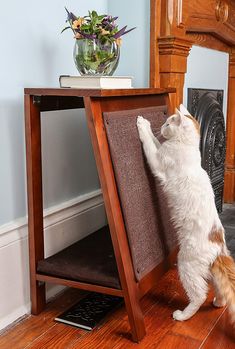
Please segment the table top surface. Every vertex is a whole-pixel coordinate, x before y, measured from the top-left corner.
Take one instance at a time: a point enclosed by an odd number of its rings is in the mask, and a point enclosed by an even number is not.
[[[175,93],[176,89],[174,88],[141,88],[119,89],[89,89],[67,88],[25,88],[23,92],[27,95],[38,96],[66,96],[89,97],[103,97],[120,96],[143,95],[155,95],[171,93]]]

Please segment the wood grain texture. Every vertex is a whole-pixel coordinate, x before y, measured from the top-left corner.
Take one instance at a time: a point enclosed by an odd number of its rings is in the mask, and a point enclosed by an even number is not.
[[[66,286],[71,287],[77,288],[82,290],[98,292],[117,296],[122,297],[123,295],[123,291],[119,289],[111,288],[93,284],[71,280],[64,279],[60,277],[56,277],[48,275],[40,274],[36,274],[36,278],[38,281],[42,281]]]
[[[185,16],[185,27],[187,32],[196,32],[211,33],[222,41],[223,41],[231,45],[235,45],[235,27],[234,23],[235,7],[235,3],[231,0],[224,0],[220,1],[214,0],[210,0],[206,1],[202,0],[189,0],[183,2],[183,9]]]
[[[62,349],[66,348],[67,349],[72,348],[73,344],[73,343],[77,342],[78,339],[82,337],[84,331],[75,327],[70,326],[69,328],[65,327],[63,324],[57,323],[55,324],[46,332],[46,336],[43,336],[38,338],[34,341],[27,347],[28,349],[32,348],[36,349],[40,349],[44,348],[49,349]]]
[[[154,344],[148,348],[153,349],[155,348],[160,349],[185,349],[198,349],[200,344],[200,342],[196,340],[189,337],[186,337],[181,335],[177,335],[169,332],[163,339],[159,344]]]
[[[156,95],[168,93],[174,93],[175,89],[170,87],[166,89],[164,88],[141,88],[119,89],[86,89],[64,88],[25,88],[24,91],[26,95],[43,96],[67,96],[88,97],[101,97],[120,96],[143,95],[152,95],[156,94]]]
[[[228,313],[226,311],[221,317],[205,341],[201,348],[202,349],[209,349],[213,348],[220,349],[234,349],[235,347],[235,334],[234,329],[231,325],[229,319]]]
[[[5,349],[20,349],[24,348],[29,345],[43,335],[47,339],[47,331],[55,325],[54,318],[66,309],[74,304],[81,298],[85,296],[84,292],[72,289],[68,290],[70,291],[66,291],[55,300],[49,303],[44,311],[38,316],[29,316],[25,319],[18,323],[12,328],[8,328],[0,337],[0,348]]]
[[[205,47],[207,48],[216,50],[229,53],[231,50],[231,46],[220,40],[209,33],[187,33],[186,36],[195,44],[193,45]]]
[[[150,87],[153,88],[160,87],[159,62],[159,53],[157,37],[158,38],[160,34],[160,11],[161,5],[160,1],[150,0],[150,72],[149,70],[150,76],[149,75],[150,83]],[[154,70],[155,74],[150,73]]]
[[[39,283],[36,279],[36,270],[38,261],[44,258],[43,218],[42,180],[41,140],[41,130],[40,111],[37,105],[34,104],[32,96],[26,95],[25,98],[25,125],[26,147],[27,180],[28,213],[29,246],[30,272],[31,309],[33,314],[37,314],[43,310],[45,306],[45,283]]]
[[[211,291],[206,302],[194,317],[187,321],[181,323],[172,319],[172,312],[177,308],[182,309],[187,303],[187,299],[180,283],[178,275],[175,269],[171,269],[155,287],[141,299],[141,306],[145,319],[147,334],[138,346],[131,341],[131,337],[129,333],[129,326],[127,314],[124,306],[118,309],[112,314],[101,324],[91,332],[78,329],[62,324],[56,324],[53,320],[54,317],[75,303],[78,299],[85,295],[76,290],[71,289],[47,306],[47,309],[38,316],[30,316],[18,324],[1,335],[0,340],[0,348],[7,349],[45,348],[92,349],[96,348],[109,349],[133,349],[137,347],[141,349],[217,349],[234,348],[235,343],[234,332],[228,322],[228,313],[223,309],[214,309],[211,304],[213,296]]]
[[[226,150],[225,173],[225,185],[224,196],[225,202],[230,202],[230,203],[235,201],[235,101],[234,97],[235,91],[235,48],[230,52],[229,67],[228,92],[227,116],[226,129]]]
[[[172,84],[176,89],[176,93],[170,96],[170,100],[173,108],[178,107],[179,104],[182,103],[183,97],[183,93],[184,79],[187,68],[187,58],[190,51],[192,45],[191,41],[183,38],[169,37],[167,36],[158,38],[159,54],[159,62],[160,82],[160,86],[166,88]]]
[[[233,203],[235,199],[235,171],[225,168],[224,183],[224,201],[227,203]]]

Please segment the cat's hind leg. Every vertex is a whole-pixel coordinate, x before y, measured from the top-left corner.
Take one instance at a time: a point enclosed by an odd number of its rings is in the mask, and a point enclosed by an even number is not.
[[[223,307],[226,305],[226,302],[220,291],[216,281],[213,277],[212,282],[215,294],[215,296],[213,300],[213,305],[218,308]]]
[[[184,310],[177,310],[173,313],[173,317],[175,320],[182,321],[186,320],[190,318],[198,311],[201,306],[205,301],[207,297],[208,287],[207,283],[203,277],[203,276],[199,274],[195,268],[186,266],[188,267],[180,266],[179,271],[181,281],[189,299],[189,303]]]

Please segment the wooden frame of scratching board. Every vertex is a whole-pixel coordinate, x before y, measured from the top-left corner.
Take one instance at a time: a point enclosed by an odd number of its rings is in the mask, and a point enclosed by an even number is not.
[[[170,112],[169,95],[175,92],[173,88],[163,89],[139,89],[117,90],[55,89],[25,88],[25,116],[26,138],[27,178],[28,200],[29,240],[30,272],[30,286],[31,290],[32,314],[38,314],[45,308],[45,283],[50,282],[86,290],[116,295],[124,297],[125,304],[130,325],[133,341],[138,342],[146,335],[144,319],[140,304],[141,297],[156,284],[160,277],[169,267],[174,259],[173,253],[139,281],[136,280],[121,207],[111,158],[102,113],[106,112],[141,108],[154,106],[167,105]],[[117,268],[120,283],[120,287],[109,287],[99,283],[94,280],[89,282],[64,276],[52,275],[38,270],[38,262],[44,260],[43,198],[42,192],[41,130],[40,112],[45,111],[81,108],[86,108],[86,115],[103,195]]]

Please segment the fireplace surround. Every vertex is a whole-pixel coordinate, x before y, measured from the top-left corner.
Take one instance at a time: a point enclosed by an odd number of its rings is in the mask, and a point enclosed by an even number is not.
[[[214,90],[204,89],[188,88],[188,109],[193,116],[197,119],[200,125],[201,135],[200,147],[202,159],[202,166],[207,172],[210,178],[215,197],[215,202],[218,212],[222,212],[223,200],[224,178],[224,168],[226,148],[226,140],[225,125],[223,111],[223,90]]]
[[[162,1],[154,0],[150,0],[151,21],[150,26],[150,86],[166,88],[171,86],[176,87],[176,93],[170,96],[172,108],[177,107],[183,100],[183,93],[185,74],[187,70],[187,60],[191,47],[195,45],[210,48],[219,51],[225,52],[229,54],[228,84],[228,96],[226,122],[226,153],[225,170],[224,193],[224,201],[230,203],[235,202],[235,97],[234,99],[235,88],[235,2],[231,0],[213,0],[209,1],[195,0],[166,0]]]

